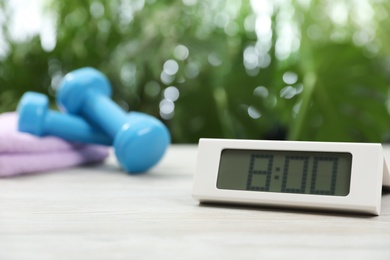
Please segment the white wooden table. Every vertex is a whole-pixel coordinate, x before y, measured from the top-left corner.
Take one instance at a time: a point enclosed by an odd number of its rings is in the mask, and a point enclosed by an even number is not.
[[[195,168],[197,147],[193,145],[173,145],[168,151],[162,162],[148,174],[131,176],[119,170],[115,159],[112,155],[104,164],[85,167],[79,167],[52,172],[14,178],[0,179],[0,260],[26,259],[31,260],[64,259],[243,259],[390,259],[390,191],[385,191],[382,197],[382,212],[380,216],[351,215],[336,213],[324,213],[285,209],[281,210],[249,207],[201,205],[191,197],[192,181]]]

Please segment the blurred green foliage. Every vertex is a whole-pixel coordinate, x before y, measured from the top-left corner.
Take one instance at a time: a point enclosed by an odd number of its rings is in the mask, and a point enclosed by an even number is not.
[[[36,91],[46,93],[54,100],[55,90],[63,76],[68,72],[84,66],[95,67],[107,75],[113,85],[113,99],[125,109],[146,112],[159,118],[169,127],[174,143],[195,143],[201,137],[377,142],[384,142],[390,129],[389,101],[390,73],[390,2],[374,0],[349,1],[311,0],[284,1],[190,0],[177,1],[119,0],[47,1],[45,5],[46,15],[53,18],[53,43],[38,34],[23,40],[17,40],[12,37],[12,11],[9,6],[10,1],[0,0],[4,45],[0,55],[0,112],[15,110],[18,100],[25,91]]]

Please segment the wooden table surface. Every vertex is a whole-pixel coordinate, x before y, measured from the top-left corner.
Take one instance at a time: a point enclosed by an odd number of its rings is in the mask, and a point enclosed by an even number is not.
[[[63,170],[13,178],[0,179],[0,260],[26,259],[30,260],[65,259],[282,259],[390,259],[390,191],[384,191],[382,198],[382,211],[380,216],[354,215],[348,214],[315,212],[285,209],[280,210],[254,207],[200,205],[191,196],[193,176],[195,169],[197,147],[193,145],[172,145],[161,163],[147,174],[141,175],[128,175],[120,170],[113,155],[104,164],[98,165],[72,168]]]

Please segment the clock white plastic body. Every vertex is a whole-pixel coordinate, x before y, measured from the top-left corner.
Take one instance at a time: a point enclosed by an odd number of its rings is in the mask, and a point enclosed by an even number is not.
[[[201,202],[228,203],[256,205],[272,207],[286,207],[338,211],[367,213],[376,215],[380,215],[382,184],[390,187],[389,174],[383,154],[382,145],[377,143],[356,143],[322,142],[280,141],[273,141],[230,139],[208,139],[204,138],[199,141],[197,162],[193,188],[193,197]],[[217,180],[222,151],[226,149],[280,151],[313,152],[348,153],[352,155],[351,171],[349,193],[345,196],[337,196],[313,194],[305,194],[259,191],[222,189],[217,188]]]

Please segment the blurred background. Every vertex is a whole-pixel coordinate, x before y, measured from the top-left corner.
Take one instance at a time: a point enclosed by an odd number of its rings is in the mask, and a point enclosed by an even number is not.
[[[387,142],[390,131],[390,0],[255,0],[251,1],[229,0],[168,0],[164,1],[150,0],[69,0],[65,1],[43,0],[0,0],[0,112],[15,111],[19,99],[25,91],[36,91],[48,94],[55,109],[54,95],[60,81],[66,73],[84,66],[96,67],[108,76],[113,88],[113,99],[126,110],[146,112],[159,118],[169,127],[174,143],[196,143],[200,137],[373,142]]]

